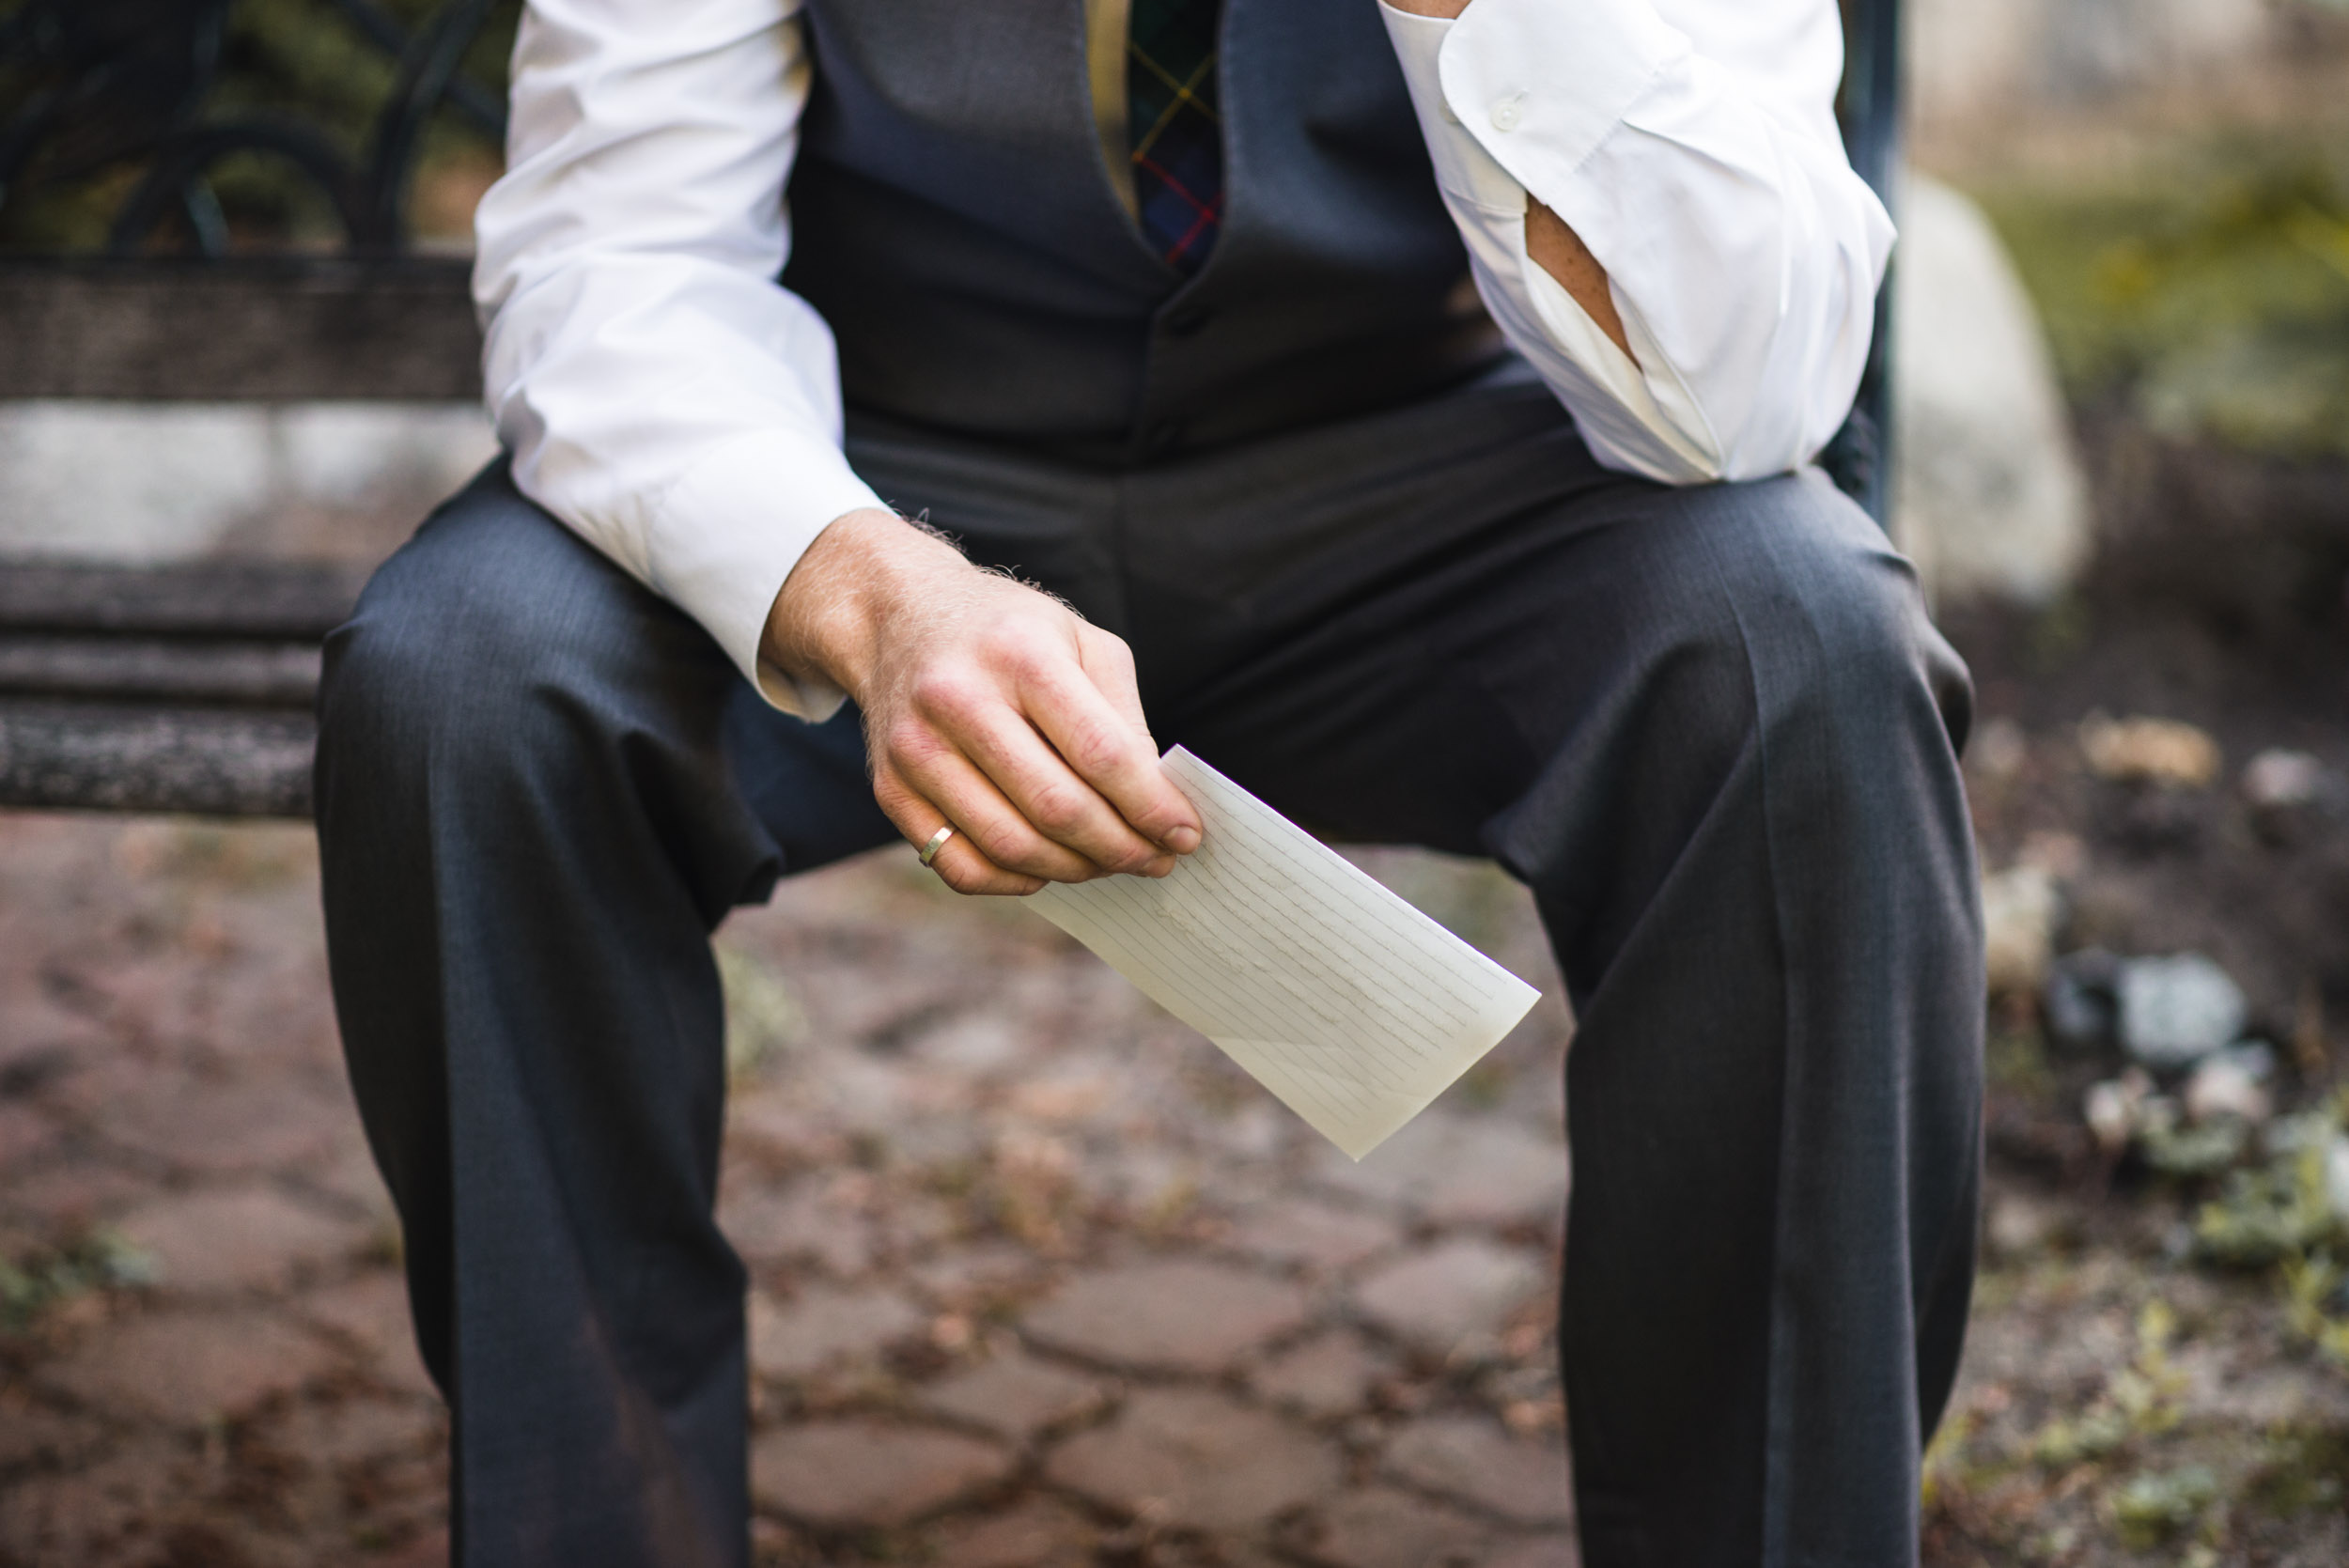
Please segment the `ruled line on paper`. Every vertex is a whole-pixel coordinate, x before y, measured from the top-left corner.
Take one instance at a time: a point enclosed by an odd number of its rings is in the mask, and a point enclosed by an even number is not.
[[[1346,1154],[1358,1159],[1413,1117],[1514,1027],[1540,994],[1377,883],[1375,879],[1179,747],[1161,765],[1201,813],[1203,844],[1165,878],[1110,877],[1083,884],[1050,884],[1027,901],[1180,1019],[1197,1029]]]

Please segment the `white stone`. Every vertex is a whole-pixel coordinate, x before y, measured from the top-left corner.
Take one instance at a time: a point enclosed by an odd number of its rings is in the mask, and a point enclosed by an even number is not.
[[[2280,810],[2310,804],[2318,799],[2324,783],[2324,768],[2318,759],[2308,753],[2270,748],[2254,755],[2243,769],[2241,784],[2244,795],[2253,805],[2265,809]]]
[[[2248,1011],[2243,991],[2218,964],[2201,955],[2187,954],[2165,958],[2136,958],[2123,964],[2117,987],[2121,1041],[2134,1060],[2156,1070],[2184,1069],[2240,1038]]]
[[[1911,176],[1902,189],[1895,288],[1892,532],[1937,598],[1989,597],[2039,604],[2053,598],[2074,581],[2090,549],[2088,491],[2041,326],[2000,242],[1978,209],[1964,195],[1925,177]]]
[[[2231,1053],[2223,1052],[2203,1060],[2194,1070],[2182,1097],[2189,1119],[2198,1124],[2232,1116],[2252,1124],[2264,1123],[2274,1111],[2272,1098],[2245,1063]]]
[[[2061,907],[2056,879],[2041,865],[2017,865],[1984,877],[1982,886],[1989,992],[1998,995],[2035,992],[2046,981],[2052,959],[2054,933]]]

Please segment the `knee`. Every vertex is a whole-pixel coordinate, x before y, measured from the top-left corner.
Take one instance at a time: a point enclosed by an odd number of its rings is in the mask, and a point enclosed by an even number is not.
[[[596,623],[593,599],[613,590],[598,579],[612,570],[577,539],[493,474],[486,476],[442,509],[373,577],[349,621],[328,637],[319,701],[320,784],[337,768],[374,786],[431,771],[436,779],[474,776],[540,746],[547,714],[589,679],[581,636]]]
[[[1863,755],[1891,741],[1904,720],[1920,724],[1942,749],[1962,737],[1971,696],[1967,672],[1927,616],[1913,568],[1867,515],[1814,472],[1751,486],[1739,502],[1752,513],[1745,527],[1726,532],[1715,564],[1753,688],[1754,716],[1766,735]]]

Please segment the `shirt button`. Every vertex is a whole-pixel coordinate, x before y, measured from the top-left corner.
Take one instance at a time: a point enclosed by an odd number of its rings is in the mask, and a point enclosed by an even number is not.
[[[1490,112],[1490,120],[1495,129],[1505,132],[1516,129],[1521,120],[1524,94],[1520,92],[1494,101]]]

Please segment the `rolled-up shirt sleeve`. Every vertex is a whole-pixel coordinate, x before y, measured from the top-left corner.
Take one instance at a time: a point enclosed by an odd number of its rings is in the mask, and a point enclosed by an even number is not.
[[[1570,410],[1596,457],[1608,465],[1675,485],[1766,476],[1811,461],[1846,417],[1868,351],[1875,299],[1894,238],[1889,214],[1846,161],[1832,112],[1843,57],[1840,19],[1829,0],[1476,0],[1453,22],[1382,8],[1446,200],[1468,245],[1476,284],[1497,323]],[[1603,267],[1632,352],[1627,356],[1525,249],[1528,193],[1563,219]]]
[[[815,309],[777,283],[790,239],[783,196],[812,75],[796,0],[529,0],[514,51],[506,172],[479,204],[474,292],[485,324],[484,394],[521,489],[636,578],[694,617],[773,704],[814,718],[838,706],[840,693],[817,682],[797,682],[759,659],[760,638],[773,600],[801,554],[832,520],[881,501],[852,472],[841,450],[841,403],[834,341]]]

